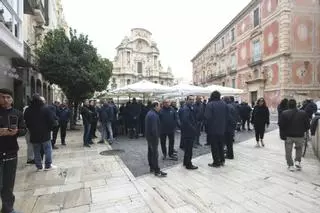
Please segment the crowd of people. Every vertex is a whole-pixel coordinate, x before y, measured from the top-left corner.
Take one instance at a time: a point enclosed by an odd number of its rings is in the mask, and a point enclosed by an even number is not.
[[[212,162],[207,165],[217,168],[225,165],[225,159],[234,159],[233,147],[235,131],[251,130],[250,125],[252,125],[255,133],[257,147],[265,147],[264,136],[265,129],[270,125],[270,114],[265,100],[261,97],[253,108],[246,103],[237,103],[233,97],[222,97],[218,91],[213,91],[208,101],[204,100],[200,97],[189,96],[180,103],[179,110],[176,102],[167,100],[160,102],[149,102],[146,106],[135,99],[119,108],[114,104],[112,100],[97,102],[93,100],[84,102],[80,110],[84,127],[83,140],[83,146],[89,148],[96,137],[97,130],[102,134],[98,143],[112,143],[119,134],[126,135],[132,139],[140,137],[145,137],[148,143],[148,160],[151,172],[160,177],[166,177],[166,173],[160,170],[158,162],[158,147],[160,141],[163,160],[178,160],[178,152],[175,148],[175,138],[176,130],[180,129],[180,147],[184,152],[183,164],[187,170],[199,169],[192,162],[193,149],[202,146],[199,138],[203,129],[207,136],[206,145],[211,145]],[[21,136],[26,136],[27,148],[27,164],[35,164],[37,171],[49,170],[57,168],[52,164],[52,149],[59,149],[56,145],[57,137],[60,128],[61,146],[67,146],[66,131],[71,116],[71,112],[66,103],[55,102],[51,105],[46,104],[46,100],[38,94],[34,94],[30,102],[22,112],[13,108],[13,92],[7,89],[0,89],[0,187],[3,213],[16,213],[13,209],[14,199],[13,191],[17,166],[17,154],[19,149],[17,138]],[[280,138],[285,141],[286,160],[290,171],[301,170],[301,161],[304,139],[310,128],[310,122],[320,118],[314,115],[317,111],[317,107],[312,100],[305,101],[299,110],[294,99],[289,100],[285,99],[279,104],[278,111],[280,134]],[[295,145],[296,153],[295,160],[292,159],[292,153],[293,145]],[[168,137],[169,144],[168,149],[166,141]]]

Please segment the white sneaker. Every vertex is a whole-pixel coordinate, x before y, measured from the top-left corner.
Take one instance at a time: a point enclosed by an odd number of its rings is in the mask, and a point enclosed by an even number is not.
[[[294,166],[289,166],[288,169],[289,171],[294,172],[295,170]]]
[[[52,165],[48,168],[43,169],[46,171],[48,171],[52,170],[57,169],[57,166],[50,164]]]
[[[299,171],[302,169],[301,164],[301,162],[296,161],[295,164],[296,169]]]
[[[37,168],[36,172],[42,172],[44,170],[42,169]]]

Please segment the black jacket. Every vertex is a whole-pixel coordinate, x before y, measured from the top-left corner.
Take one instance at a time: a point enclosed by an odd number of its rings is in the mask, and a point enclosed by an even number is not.
[[[250,119],[250,115],[251,115],[252,108],[247,104],[241,103],[243,104],[240,104],[239,110],[241,119]]]
[[[84,105],[81,109],[81,113],[82,119],[84,124],[91,124],[93,119],[93,115],[91,114],[94,114],[90,111],[89,107],[85,106]]]
[[[14,136],[0,136],[0,157],[3,158],[3,153],[15,155],[10,157],[15,157],[19,148],[18,144],[17,139],[18,136],[22,136],[26,134],[26,130],[25,123],[24,121],[22,112],[19,111],[13,108],[9,109],[0,108],[0,128],[8,128],[9,126],[9,116],[16,116],[18,119],[18,134]]]
[[[207,122],[208,128],[208,134],[217,135],[223,135],[226,133],[227,129],[229,112],[227,104],[224,101],[220,100],[215,100],[209,102],[206,107],[205,114],[205,118]]]
[[[227,103],[228,109],[228,116],[226,132],[228,134],[232,134],[233,136],[236,128],[237,122],[236,117],[237,119],[237,112],[233,104],[229,103],[228,105]]]
[[[48,107],[44,106],[34,107],[30,106],[25,110],[24,117],[26,124],[30,134],[30,142],[33,143],[43,143],[51,140],[51,134],[50,134],[53,128],[57,125],[55,117],[51,110]]]
[[[175,131],[178,123],[178,115],[176,111],[171,107],[163,107],[159,113],[160,121],[161,129],[160,127],[161,133],[161,134],[172,133]]]
[[[294,109],[290,109],[283,112],[282,112],[279,123],[280,131],[282,132],[281,135],[285,135],[287,137],[304,137],[305,132],[310,128],[310,124],[308,116],[306,112],[302,110]]]
[[[160,136],[160,121],[158,113],[154,110],[152,108],[147,114],[145,118],[145,136],[147,140],[158,140],[158,139]]]
[[[189,137],[193,138],[198,134],[197,127],[197,123],[193,106],[189,106],[187,103],[183,108],[183,110],[178,114],[182,117],[180,117],[181,127],[181,133],[182,137],[184,137],[189,138]]]
[[[108,105],[109,104],[105,104],[99,109],[98,114],[99,112],[99,119],[101,123],[106,124],[108,122],[114,121],[113,120],[113,116],[114,118],[112,106]]]
[[[194,107],[194,111],[196,116],[196,120],[199,122],[202,122],[204,119],[204,105],[200,102],[196,102],[193,107]]]
[[[256,126],[262,126],[269,125],[270,123],[270,115],[268,107],[264,106],[255,106],[253,110],[251,119],[251,123]]]

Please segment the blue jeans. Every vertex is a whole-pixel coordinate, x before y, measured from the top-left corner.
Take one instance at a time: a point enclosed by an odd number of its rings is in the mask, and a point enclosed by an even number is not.
[[[83,139],[84,145],[88,145],[90,143],[91,139],[90,128],[91,130],[91,124],[84,123],[83,126],[84,124],[84,132]]]
[[[50,140],[42,143],[34,143],[33,146],[35,161],[36,166],[38,169],[42,169],[43,168],[41,154],[41,147],[43,148],[45,157],[45,168],[50,168],[52,163],[52,145]]]

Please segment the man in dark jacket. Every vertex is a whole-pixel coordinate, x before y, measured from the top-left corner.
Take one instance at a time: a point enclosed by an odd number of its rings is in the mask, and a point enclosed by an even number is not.
[[[240,124],[241,123],[240,110],[240,105],[238,101],[235,101],[235,100],[234,96],[230,96],[231,103],[234,107],[236,110],[236,120],[237,124]],[[240,131],[240,125],[237,125],[236,129],[238,130],[236,131]]]
[[[160,110],[160,106],[159,102],[155,102],[153,103],[152,104],[152,108],[147,114],[145,120],[145,136],[147,140],[148,144],[148,160],[150,168],[150,172],[154,173],[155,175],[159,177],[163,177],[167,176],[167,173],[161,171],[159,167],[158,160],[158,148],[160,133],[160,121],[158,113]]]
[[[56,167],[52,165],[52,155],[51,134],[51,130],[58,125],[58,124],[54,115],[46,105],[45,107],[45,99],[37,94],[35,94],[32,99],[31,104],[26,110],[24,114],[24,118],[26,123],[26,125],[30,134],[30,141],[33,145],[35,159],[35,163],[38,171],[42,171],[43,167],[41,156],[41,147],[43,148],[45,156],[45,170],[55,169]]]
[[[109,144],[112,144],[113,142],[113,134],[112,123],[114,115],[114,111],[113,106],[107,103],[108,102],[103,102],[101,107],[98,112],[99,116],[99,119],[102,127],[101,136],[101,141],[100,139],[99,143],[105,143],[106,140],[108,140]]]
[[[92,113],[89,108],[89,101],[87,100],[85,100],[84,104],[83,102],[83,107],[81,109],[81,114],[83,122],[84,130],[83,141],[83,145],[86,147],[90,148],[90,144],[92,139],[91,136],[90,132],[92,120]]]
[[[70,119],[71,113],[70,109],[67,107],[66,103],[62,103],[59,108],[57,112],[57,115],[59,119],[59,126],[60,130],[61,144],[65,146],[66,144],[65,138],[66,138],[67,127]],[[55,140],[57,137],[56,135]]]
[[[159,113],[161,128],[160,127],[161,132],[160,137],[162,153],[163,153],[163,159],[165,160],[168,154],[170,160],[178,161],[177,155],[177,151],[174,148],[174,142],[175,132],[178,122],[178,115],[176,111],[170,106],[169,100],[164,100],[163,102],[163,106]],[[168,136],[169,142],[169,152],[167,153],[166,139]]]
[[[221,95],[218,91],[214,91],[211,95],[210,100],[206,107],[205,114],[205,118],[207,122],[208,126],[208,133],[209,139],[211,146],[211,150],[213,159],[213,163],[209,164],[209,166],[214,167],[218,167],[223,166],[225,162],[224,153],[224,147],[225,135],[228,122],[228,107],[225,102],[221,101]]]
[[[288,103],[289,109],[282,112],[279,123],[280,131],[282,131],[281,135],[285,135],[286,139],[285,144],[286,159],[289,171],[295,171],[294,164],[296,168],[298,170],[302,169],[301,168],[301,164],[302,150],[304,142],[304,137],[305,133],[309,130],[310,126],[310,122],[307,114],[305,111],[297,109],[297,104],[295,100],[291,99]],[[296,154],[295,159],[295,165],[292,158],[292,154],[293,144],[295,145]]]
[[[60,106],[60,102],[56,101],[51,105],[48,105],[48,107],[55,117],[55,119],[58,121],[59,120],[58,115],[58,111]],[[55,126],[57,127],[53,127],[52,132],[52,141],[51,139],[52,145],[52,149],[58,149],[58,147],[54,144],[56,143],[57,135],[59,130],[59,126]]]
[[[185,152],[184,155],[184,160],[183,164],[187,169],[191,170],[198,169],[198,167],[193,165],[191,161],[192,159],[192,150],[194,141],[197,134],[197,123],[194,110],[193,108],[194,98],[193,96],[188,96],[187,99],[186,104],[184,105],[180,120],[181,122],[181,135],[183,143],[183,147]]]
[[[194,148],[198,148],[196,147],[201,146],[200,142],[201,128],[203,123],[204,117],[204,107],[200,96],[197,96],[196,99],[196,101],[194,105],[194,109],[197,123],[197,134],[195,139]]]
[[[228,107],[228,117],[226,130],[225,137],[225,142],[227,149],[226,158],[229,159],[234,159],[233,145],[235,133],[236,125],[237,125],[236,120],[236,110],[231,102],[229,97],[225,97],[223,98]]]
[[[181,120],[183,112],[184,104],[185,106],[185,101],[180,101],[180,107],[178,111],[179,121],[179,127],[181,131]],[[180,149],[184,149],[184,145],[182,136],[180,133],[180,146],[179,144]]]
[[[138,133],[139,127],[139,122],[141,110],[141,107],[137,102],[135,98],[133,98],[132,103],[128,106],[129,120],[129,137],[132,138],[134,137],[137,138],[139,137]]]
[[[96,138],[97,138],[96,133],[97,124],[98,120],[98,114],[97,109],[96,102],[95,100],[91,100],[89,103],[89,109],[91,112],[91,124],[90,133],[91,139]]]
[[[242,130],[246,130],[245,125],[247,122],[247,127],[248,131],[251,131],[250,126],[250,119],[252,108],[247,104],[249,103],[243,102],[240,105],[239,109],[241,120],[242,126]]]
[[[13,192],[15,181],[17,165],[18,152],[19,148],[17,140],[17,136],[22,136],[26,134],[26,128],[25,126],[22,112],[12,108],[13,100],[13,94],[11,90],[5,89],[0,89],[0,150],[0,181],[1,179],[0,187],[2,206],[1,212],[6,213],[18,213],[13,210],[15,198]]]

